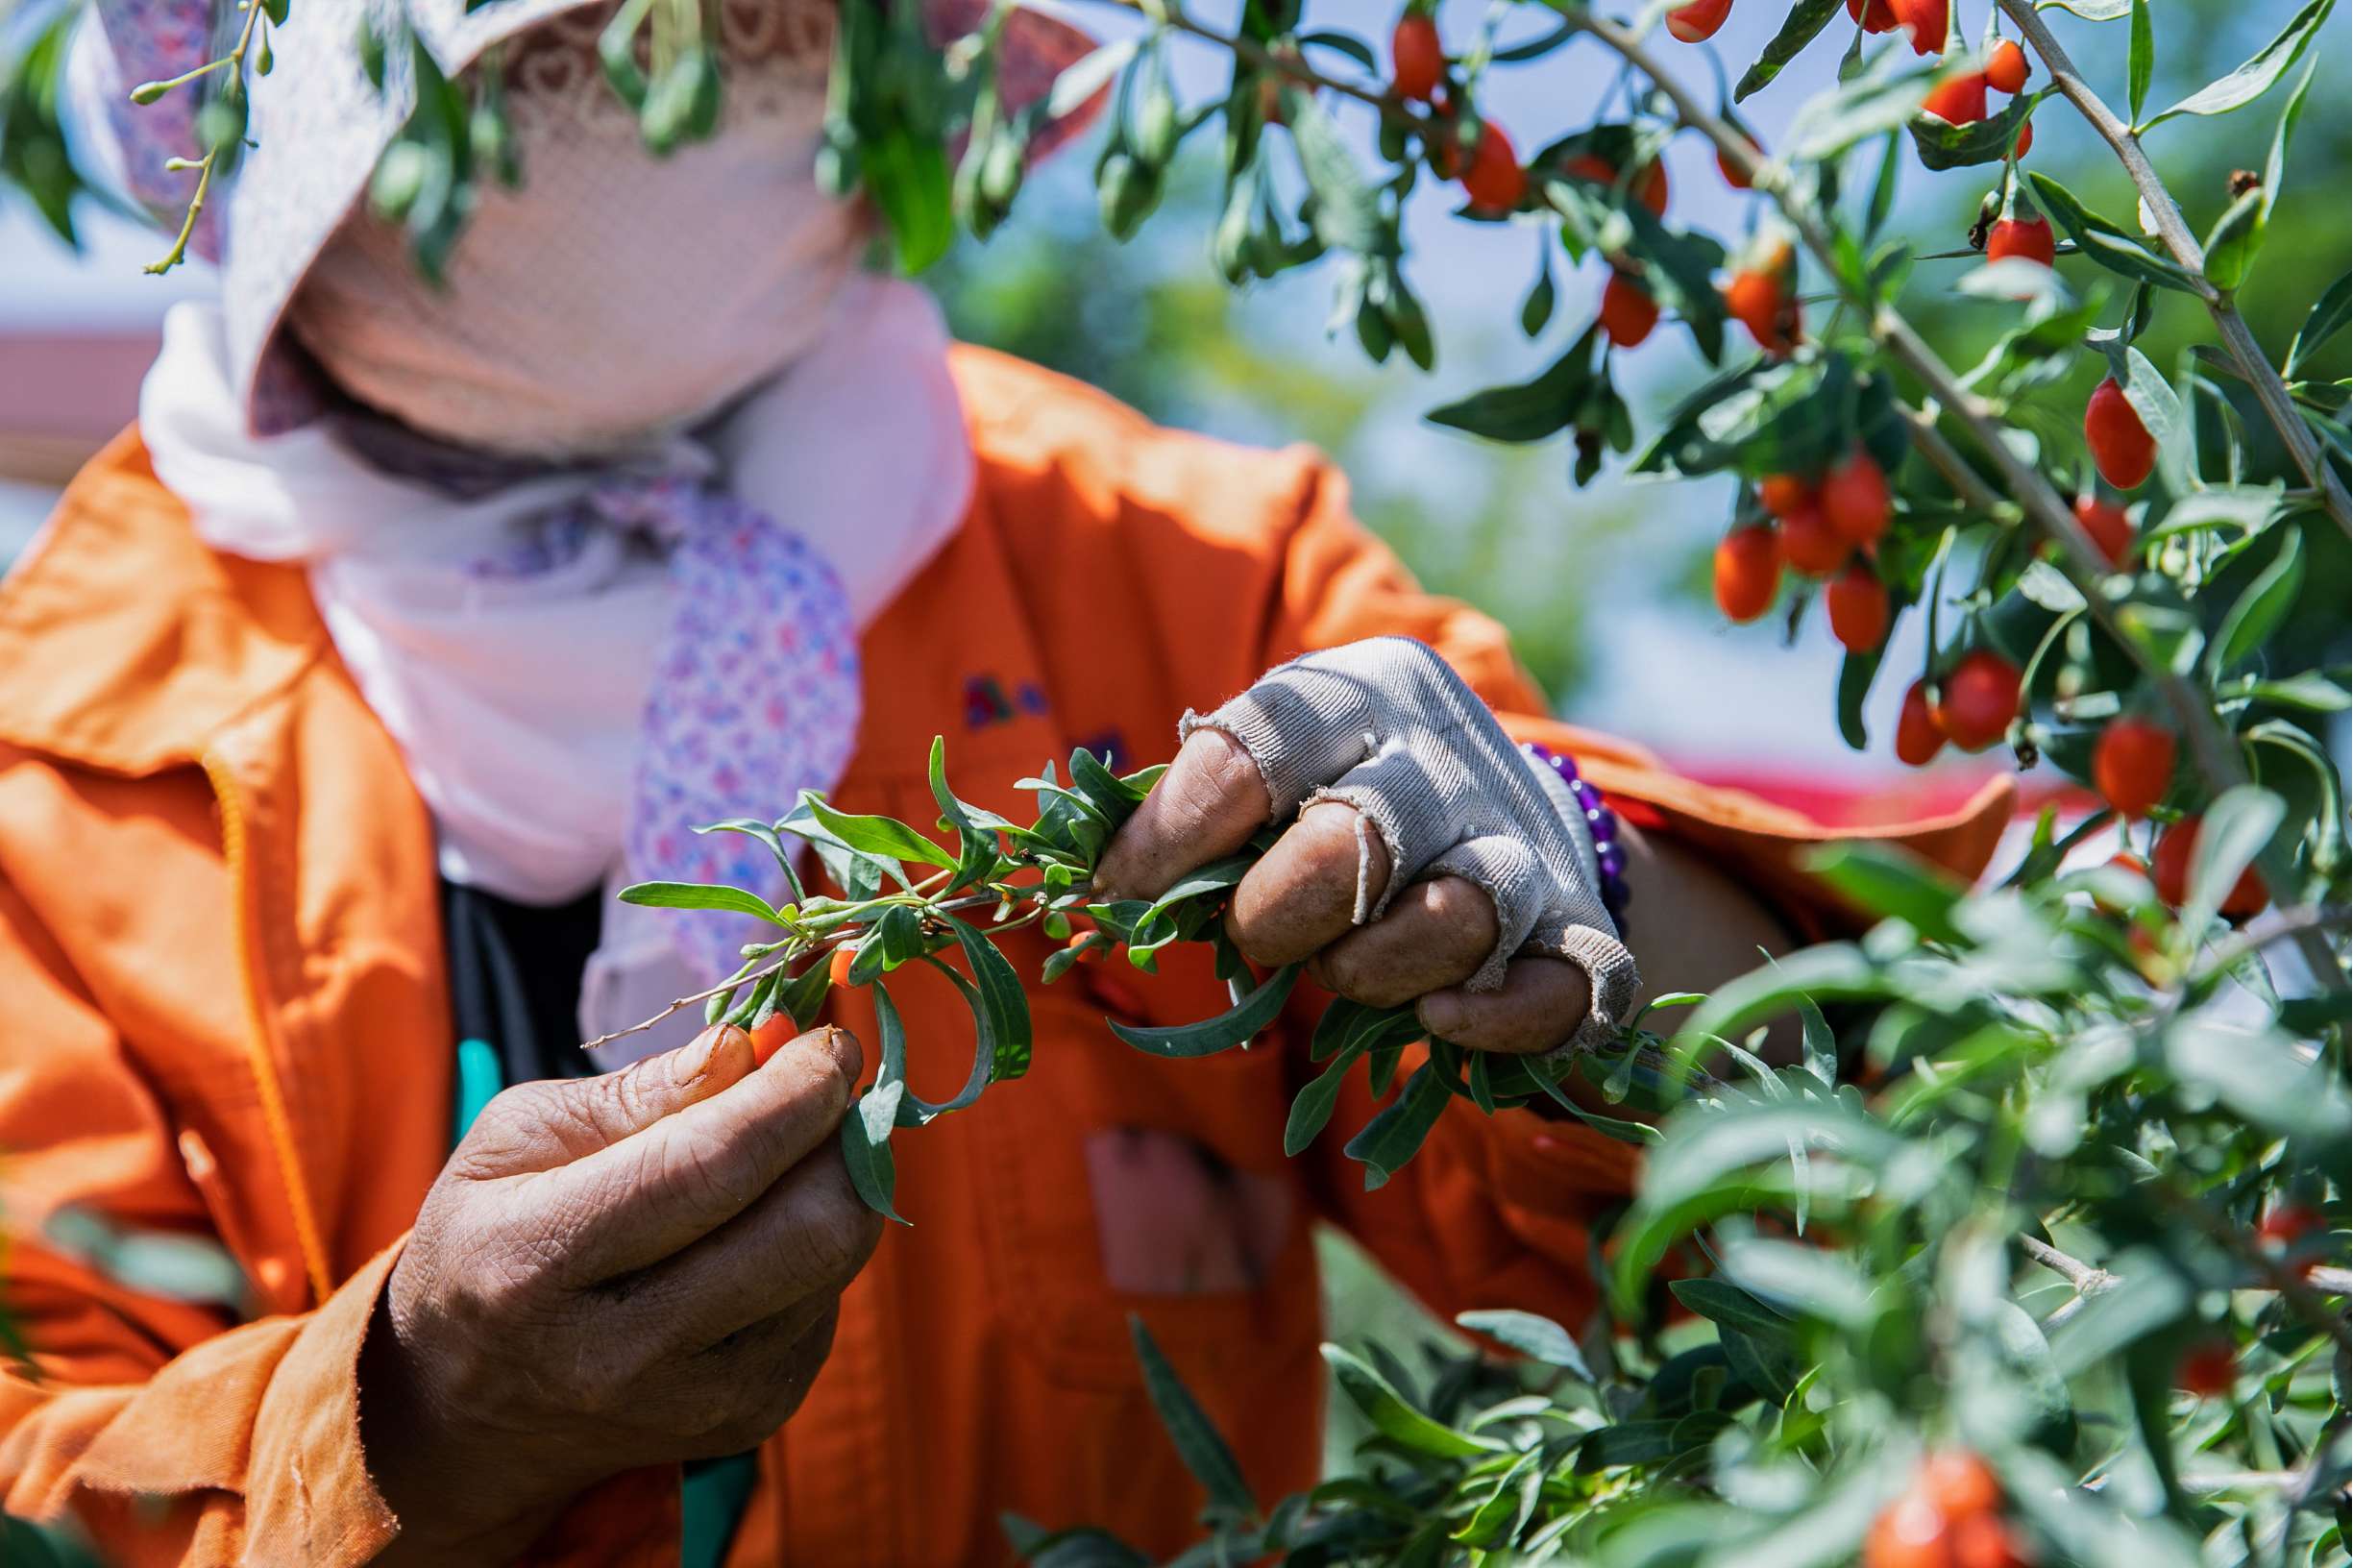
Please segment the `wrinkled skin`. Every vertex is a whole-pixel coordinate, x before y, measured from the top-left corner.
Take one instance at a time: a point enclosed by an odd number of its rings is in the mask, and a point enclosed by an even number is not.
[[[432,1187],[378,1307],[361,1358],[362,1433],[373,1474],[403,1528],[384,1564],[504,1561],[530,1542],[570,1498],[599,1479],[637,1466],[734,1454],[757,1445],[794,1414],[830,1349],[840,1293],[873,1250],[882,1221],[855,1196],[834,1136],[861,1071],[860,1046],[846,1031],[823,1027],[788,1043],[761,1066],[742,1030],[713,1029],[682,1048],[600,1078],[519,1085],[488,1104]]]
[[[1548,1051],[1568,1040],[1590,1001],[1585,974],[1572,964],[1540,955],[1511,959],[1501,990],[1478,994],[1463,988],[1498,940],[1495,909],[1485,891],[1459,877],[1438,875],[1404,888],[1377,921],[1353,926],[1360,854],[1358,812],[1346,803],[1328,800],[1304,810],[1236,889],[1226,927],[1244,956],[1266,967],[1304,960],[1316,982],[1354,1000],[1382,1008],[1413,1002],[1423,1026],[1468,1048],[1520,1054]],[[1747,892],[1688,849],[1643,836],[1622,827],[1633,901],[1628,937],[1651,994],[1708,988],[1757,966],[1760,950],[1786,952],[1789,935]],[[1220,731],[1202,727],[1188,739],[1171,767],[1100,858],[1094,885],[1107,897],[1151,898],[1192,870],[1238,850],[1269,820],[1270,796],[1255,764],[1240,745]],[[1379,834],[1362,835],[1372,897],[1386,887],[1391,869]]]

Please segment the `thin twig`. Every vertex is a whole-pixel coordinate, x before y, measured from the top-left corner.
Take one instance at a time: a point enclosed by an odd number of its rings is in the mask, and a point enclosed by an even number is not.
[[[193,163],[199,177],[173,244],[162,258],[144,267],[146,274],[159,275],[168,272],[182,262],[206,202],[222,148],[215,145]],[[227,67],[231,78],[227,92],[245,92],[244,62],[264,9],[260,0],[246,0],[247,13],[234,45],[228,54],[174,80],[174,86],[189,82],[218,67]]]
[[[787,950],[776,962],[759,969],[742,971],[700,992],[674,999],[654,1015],[636,1023],[583,1042],[579,1048],[588,1051],[651,1028],[684,1008],[743,986],[754,984],[806,955],[826,963],[836,948],[866,934],[872,924],[870,919],[844,929],[834,926],[819,928],[835,939]],[[944,870],[903,894],[875,899],[843,913],[848,921],[873,909],[894,905],[909,905],[920,909],[927,918],[1002,902],[997,893],[977,893],[940,902],[921,896],[922,890],[937,886],[950,872]],[[1032,917],[1025,915],[989,928],[990,933],[1017,928]]]
[[[2353,913],[2343,904],[2322,904],[2318,905],[2273,909],[2254,919],[2229,939],[2215,945],[2205,966],[2190,980],[2193,987],[2224,972],[2249,955],[2277,942],[2294,939],[2309,931],[2342,930]]]
[[[1396,96],[1321,73],[1296,57],[1270,51],[1254,40],[1219,31],[1189,19],[1177,6],[1150,0],[1097,0],[1148,17],[1170,28],[1221,47],[1261,70],[1281,74],[1311,87],[1328,89],[1369,105],[1387,118],[1417,134],[1427,135],[1432,123],[1406,107]]]
[[[2087,119],[2121,160],[2167,251],[2192,275],[2194,290],[2212,313],[2219,333],[2296,466],[2319,492],[2325,508],[2341,530],[2353,535],[2353,516],[2344,485],[2327,462],[2318,442],[2296,410],[2283,379],[2265,354],[2229,293],[2216,288],[2204,276],[2205,257],[2201,246],[2190,231],[2180,208],[2141,147],[2136,131],[2118,117],[2083,78],[2069,55],[2045,24],[2031,0],[2000,0],[2001,8],[2045,62],[2057,88]]]
[[[617,1040],[650,1029],[686,1007],[748,984],[752,984],[788,967],[796,955],[789,954],[765,968],[748,972],[741,972],[699,992],[674,999],[653,1016],[637,1023],[583,1042],[579,1048],[583,1050],[597,1049]]]
[[[2035,1262],[2066,1278],[2081,1297],[2091,1295],[2112,1287],[2120,1282],[2119,1276],[2071,1257],[2032,1235],[2021,1234],[2020,1238],[2022,1249]]]

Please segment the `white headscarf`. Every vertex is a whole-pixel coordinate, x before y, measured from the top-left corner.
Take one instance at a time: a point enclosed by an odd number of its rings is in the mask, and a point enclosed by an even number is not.
[[[855,636],[953,532],[968,505],[973,465],[937,306],[915,286],[855,272],[856,225],[808,184],[815,104],[807,99],[667,162],[524,118],[526,187],[493,195],[457,247],[446,294],[416,282],[382,226],[359,217],[331,245],[291,314],[313,355],[348,389],[431,434],[474,447],[574,459],[474,498],[370,466],[326,423],[265,438],[250,435],[218,309],[178,306],[141,396],[140,427],[159,478],[187,503],[207,543],[254,559],[305,561],[327,628],[363,695],[399,743],[438,831],[443,874],[511,899],[554,903],[602,883],[692,871],[709,840],[667,856],[649,812],[779,815],[797,786],[829,788],[846,757],[856,720]],[[582,1030],[601,1035],[705,982],[725,941],[673,950],[685,921],[612,906],[582,1000]],[[759,653],[725,663],[747,685],[713,696],[733,674],[679,669],[683,613],[675,561],[692,557],[712,575],[694,592],[762,594],[745,574],[778,573],[769,603],[808,629],[806,678],[786,679]],[[739,514],[774,525],[790,550],[753,551],[735,568],[718,549],[605,524],[590,502],[619,482],[723,488]],[[760,701],[747,735],[783,747],[785,775],[735,784],[679,717],[698,702],[740,724]],[[805,574],[787,559],[804,544],[818,563]],[[740,395],[718,423],[688,429]]]

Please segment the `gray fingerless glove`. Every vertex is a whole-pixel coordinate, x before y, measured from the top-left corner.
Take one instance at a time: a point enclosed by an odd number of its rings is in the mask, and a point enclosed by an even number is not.
[[[1523,752],[1461,678],[1427,645],[1403,637],[1385,636],[1305,655],[1271,671],[1244,693],[1205,717],[1189,711],[1180,724],[1180,741],[1201,726],[1223,731],[1246,750],[1263,776],[1276,822],[1326,798],[1347,802],[1382,836],[1392,870],[1379,900],[1371,899],[1361,858],[1355,923],[1377,919],[1399,887],[1443,873],[1460,876],[1487,891],[1497,910],[1500,942],[1466,986],[1476,992],[1500,988],[1507,959],[1524,953],[1550,956],[1577,964],[1590,980],[1591,1007],[1568,1043],[1585,1049],[1608,1041],[1634,1002],[1641,982],[1604,899],[1597,851],[1581,807],[1551,767]]]

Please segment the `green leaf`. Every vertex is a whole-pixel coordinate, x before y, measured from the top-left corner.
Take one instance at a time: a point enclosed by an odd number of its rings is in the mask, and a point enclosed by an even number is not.
[[[1863,715],[1865,703],[1884,657],[1884,647],[1860,653],[1848,652],[1842,660],[1836,695],[1837,723],[1841,737],[1851,749],[1861,752],[1869,748]]]
[[[952,871],[959,861],[926,835],[902,822],[888,817],[846,814],[835,810],[820,796],[812,793],[804,797],[810,815],[843,845],[855,850],[903,861],[916,861]]]
[[[1532,338],[1539,335],[1551,319],[1556,306],[1556,291],[1548,258],[1540,256],[1537,279],[1522,305],[1520,322],[1524,334]]]
[[[1224,1015],[1195,1023],[1170,1027],[1133,1026],[1110,1019],[1111,1032],[1125,1042],[1151,1055],[1173,1059],[1207,1056],[1245,1043],[1272,1022],[1295,984],[1302,967],[1296,963],[1277,969]]]
[[[1858,1335],[1866,1332],[1875,1315],[1873,1282],[1843,1255],[1822,1248],[1754,1237],[1732,1239],[1724,1249],[1724,1272],[1754,1299],[1781,1313],[1802,1313]]]
[[[1665,1139],[1647,1157],[1641,1191],[1614,1234],[1618,1249],[1611,1277],[1612,1296],[1626,1309],[1639,1301],[1641,1286],[1674,1242],[1695,1225],[1723,1213],[1753,1208],[1758,1194],[1756,1167],[1788,1160],[1793,1139],[1856,1166],[1879,1171],[1883,1184],[1893,1180],[1891,1167],[1907,1145],[1883,1123],[1840,1100],[1784,1100],[1740,1104],[1725,1109],[1695,1105],[1670,1118]]]
[[[1446,1105],[1450,1094],[1444,1078],[1427,1062],[1409,1078],[1401,1094],[1382,1110],[1345,1145],[1344,1154],[1365,1165],[1365,1189],[1379,1188],[1416,1153]]]
[[[2275,557],[2240,596],[2218,629],[2208,654],[2207,669],[2209,681],[2218,680],[2242,663],[2257,656],[2277,631],[2295,603],[2303,579],[2302,532],[2293,527],[2276,528],[2281,541]]]
[[[1165,891],[1135,923],[1140,930],[1150,925],[1154,919],[1165,915],[1176,905],[1187,899],[1230,889],[1236,886],[1258,861],[1258,854],[1245,852],[1211,864],[1187,874]]]
[[[1367,71],[1380,74],[1381,66],[1372,49],[1360,39],[1352,35],[1335,31],[1317,31],[1301,35],[1298,41],[1302,47],[1319,46],[1333,49],[1355,61]]]
[[[791,1017],[797,1029],[805,1031],[814,1025],[831,987],[831,966],[825,955],[820,955],[803,972],[778,987],[773,997],[776,1008]]]
[[[1432,410],[1424,416],[1431,423],[1502,442],[1522,443],[1544,440],[1573,424],[1583,404],[1592,380],[1591,365],[1594,330],[1588,330],[1552,365],[1530,382],[1491,388]]]
[[[2238,197],[2218,220],[2206,238],[2204,275],[2218,289],[2232,290],[2242,285],[2263,240],[2266,192],[2258,186]]]
[[[1501,1444],[1464,1434],[1417,1410],[1372,1366],[1338,1345],[1327,1343],[1320,1348],[1341,1390],[1380,1433],[1412,1452],[1449,1458],[1474,1458],[1504,1451]]]
[[[639,906],[731,912],[752,916],[778,926],[787,926],[786,917],[760,896],[748,891],[723,885],[672,882],[647,882],[625,887],[617,895],[621,901]]]
[[[2353,273],[2349,273],[2333,282],[2312,308],[2291,346],[2284,372],[2289,379],[2295,379],[2306,357],[2330,340],[2353,319]]]
[[[1003,820],[966,803],[953,794],[945,777],[944,737],[935,736],[929,754],[927,772],[929,786],[944,818],[958,835],[961,849],[950,884],[951,891],[967,887],[993,874],[1001,859],[997,830]]]
[[[2180,1019],[2165,1036],[2165,1065],[2180,1083],[2194,1087],[2253,1125],[2311,1146],[2313,1153],[2341,1148],[2353,1120],[2344,1087],[2323,1065],[2305,1059],[2298,1042],[2272,1029],[2251,1028],[2206,1016]]]
[[[1188,1470],[1201,1482],[1213,1506],[1238,1518],[1256,1514],[1258,1505],[1228,1444],[1176,1374],[1138,1314],[1129,1315],[1131,1335],[1150,1399]]]
[[[901,1076],[879,1078],[840,1124],[843,1157],[856,1193],[870,1209],[900,1224],[910,1223],[895,1209],[895,1164],[887,1140],[905,1093],[902,1048]]]
[[[2025,92],[2016,96],[1998,112],[1958,127],[1923,114],[1906,123],[1922,164],[1932,171],[1998,162],[2008,157],[2021,128],[2031,115],[2040,99],[2039,93]]]
[[[1296,1093],[1287,1119],[1283,1142],[1286,1156],[1294,1158],[1307,1149],[1329,1123],[1347,1074],[1365,1047],[1361,1038],[1342,1046],[1323,1071]]]
[[[1865,233],[1866,239],[1875,239],[1883,230],[1895,204],[1902,162],[1898,132],[1890,131],[1883,139],[1880,159],[1866,214]]]
[[[859,945],[858,960],[853,962],[853,979],[863,984],[867,976],[858,972],[860,965],[871,954],[877,967],[886,973],[928,952],[922,916],[910,904],[895,904],[887,907]]]
[[[944,917],[971,968],[981,1021],[986,1024],[992,1047],[990,1082],[1017,1079],[1027,1072],[1032,1057],[1032,1023],[1025,991],[1012,967],[987,936],[963,919],[951,915]]]
[[[1697,1278],[1668,1282],[1670,1290],[1684,1307],[1713,1322],[1752,1334],[1787,1341],[1794,1333],[1796,1325],[1786,1316],[1736,1286],[1716,1279]]]
[[[771,824],[748,819],[734,819],[694,828],[698,836],[725,831],[752,838],[768,847],[776,860],[783,874],[793,902],[797,905],[806,901],[806,894],[797,871],[792,852],[783,844],[779,835]]]
[[[2242,875],[2269,842],[2285,817],[2285,804],[2278,796],[2257,785],[2238,785],[2218,796],[2202,815],[2192,856],[2182,919],[2192,931],[2199,930],[2212,919]]]
[[[775,824],[778,831],[792,833],[809,843],[825,869],[852,902],[862,902],[874,896],[886,879],[907,888],[910,884],[904,867],[894,857],[864,852],[847,846],[813,814],[811,793],[805,791],[789,815]]]
[[[1913,853],[1886,843],[1851,841],[1826,845],[1807,857],[1808,868],[1851,902],[1875,916],[1900,918],[1931,941],[1954,941],[1958,935],[1952,923],[1952,911],[1968,890],[1948,873]]]
[[[2342,676],[2313,671],[2277,680],[2255,682],[2245,688],[2245,695],[2257,703],[2288,707],[2314,713],[2344,712],[2353,707],[2353,693]]]
[[[951,1099],[940,1102],[924,1101],[910,1091],[904,1099],[899,1116],[900,1125],[922,1125],[939,1116],[972,1106],[993,1081],[993,1072],[998,1054],[992,1022],[977,988],[965,975],[934,955],[923,960],[947,978],[960,993],[975,1021],[975,1046],[972,1064],[964,1086]]]
[[[1316,236],[1330,248],[1360,252],[1374,251],[1380,244],[1380,209],[1347,145],[1315,97],[1287,87],[1282,94],[1302,170],[1315,198],[1312,224]]]
[[[1840,0],[1797,0],[1780,27],[1758,59],[1743,74],[1733,91],[1734,102],[1743,101],[1771,83],[1780,71],[1817,37],[1840,10]]]
[[[1799,1009],[1802,1026],[1802,1049],[1804,1068],[1826,1088],[1836,1088],[1839,1064],[1837,1041],[1821,1009],[1809,998],[1802,998]]]
[[[1487,1336],[1534,1360],[1568,1371],[1581,1381],[1592,1384],[1596,1380],[1575,1340],[1561,1325],[1533,1313],[1509,1310],[1488,1310],[1460,1312],[1454,1321],[1465,1330]]]
[[[1587,1434],[1579,1448],[1578,1470],[1587,1472],[1617,1467],[1654,1464],[1675,1458],[1682,1449],[1677,1438],[1678,1422],[1661,1420],[1639,1420],[1619,1423],[1598,1429]]]
[[[1717,987],[1703,1005],[1691,1014],[1674,1041],[1678,1052],[1700,1050],[1713,1037],[1736,1037],[1806,1002],[1870,999],[1886,993],[1889,984],[1857,946],[1834,943],[1804,949]]]
[[[2149,251],[2139,239],[2107,219],[2089,210],[2068,188],[2038,169],[2025,171],[2039,205],[2067,233],[2084,256],[2106,269],[2125,277],[2163,287],[2196,293],[2198,282],[2185,268]]]
[[[2300,57],[2333,7],[2334,0],[2310,0],[2261,51],[2228,74],[2156,114],[2137,129],[2145,131],[2180,114],[2217,115],[2242,108],[2266,92]]]
[[[900,272],[908,277],[924,271],[945,254],[954,236],[951,174],[943,142],[921,136],[910,126],[893,125],[860,141],[861,182],[888,227]]]
[[[2153,73],[2154,52],[2153,31],[2146,0],[2131,0],[2130,16],[2131,21],[2127,66],[2129,119],[2138,125]]]
[[[1891,47],[1882,50],[1852,76],[1844,78],[1836,90],[1811,99],[1800,111],[1786,135],[1786,156],[1792,163],[1822,162],[1832,159],[1857,142],[1911,123],[1938,71],[1934,63],[1917,62],[1908,50]]]

